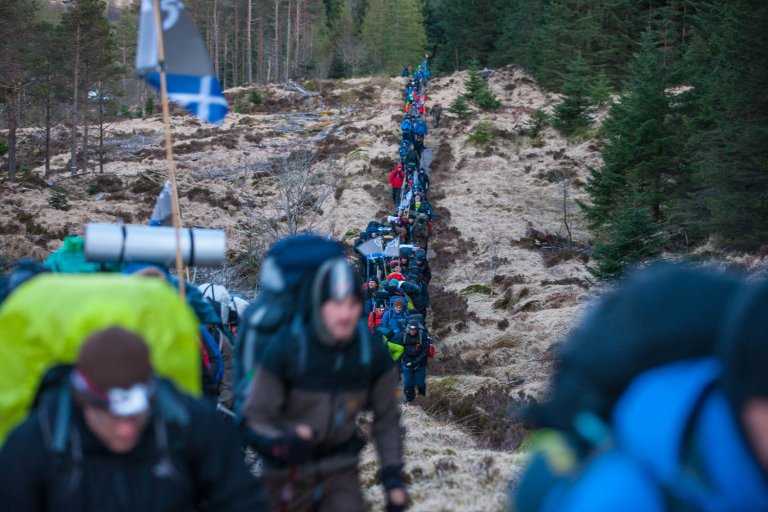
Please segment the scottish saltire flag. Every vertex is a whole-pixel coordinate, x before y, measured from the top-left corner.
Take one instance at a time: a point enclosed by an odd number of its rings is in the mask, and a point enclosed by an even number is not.
[[[208,52],[199,33],[181,0],[160,0],[168,95],[171,100],[183,106],[202,120],[212,123],[220,123],[225,117],[228,110],[228,104],[221,90],[220,84],[215,76]],[[160,85],[160,70],[155,23],[154,0],[142,0],[138,37],[138,44],[136,62],[136,73],[150,84],[159,89]]]
[[[172,212],[171,189],[171,185],[170,181],[166,181],[157,199],[149,224],[151,226],[168,226],[172,224]]]

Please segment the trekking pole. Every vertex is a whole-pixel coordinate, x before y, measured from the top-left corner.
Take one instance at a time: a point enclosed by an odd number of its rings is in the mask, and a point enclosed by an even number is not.
[[[171,186],[172,220],[176,241],[176,270],[179,282],[178,286],[180,295],[182,299],[186,298],[183,260],[181,250],[181,233],[180,210],[176,177],[176,171],[173,153],[167,85],[167,78],[161,13],[160,8],[160,0],[153,0],[158,52],[158,63],[160,75],[160,87],[163,118],[167,169],[168,167],[168,176]]]

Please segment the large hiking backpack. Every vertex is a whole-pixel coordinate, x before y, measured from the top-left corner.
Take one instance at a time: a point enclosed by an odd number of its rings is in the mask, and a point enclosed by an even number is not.
[[[717,341],[730,302],[740,288],[740,281],[730,276],[673,265],[660,265],[633,275],[620,288],[606,295],[591,310],[558,350],[559,367],[555,375],[550,398],[545,404],[530,406],[519,415],[532,427],[543,429],[530,467],[523,479],[517,505],[521,512],[537,511],[550,492],[565,479],[576,479],[591,458],[613,444],[612,418],[615,406],[637,376],[651,369],[679,361],[699,359],[715,354]],[[567,461],[566,467],[556,467],[555,460]]]
[[[416,313],[408,315],[407,322],[409,322],[412,320],[416,320],[419,324],[420,337],[428,343],[429,343],[428,356],[429,358],[433,358],[435,355],[434,339],[430,334],[428,329],[423,315]]]
[[[275,335],[283,329],[289,329],[297,334],[302,331],[308,320],[311,298],[306,298],[316,273],[324,263],[330,260],[345,257],[342,245],[329,243],[323,238],[313,235],[300,235],[282,240],[271,248],[262,266],[259,284],[259,294],[243,314],[238,331],[238,339],[235,349],[235,409],[238,414],[247,395],[257,362],[271,342],[279,342]]]
[[[71,236],[65,238],[62,246],[45,260],[44,265],[53,272],[62,273],[87,273],[120,271],[124,266],[120,263],[96,263],[88,261],[85,256],[84,246],[85,242],[83,238],[78,236]]]
[[[158,279],[137,277],[133,278],[115,274],[51,274],[45,273],[28,280],[7,298],[0,309],[0,444],[12,428],[24,418],[43,374],[52,366],[73,362],[83,341],[93,332],[110,327],[119,326],[142,335],[150,348],[153,366],[158,375],[171,378],[181,389],[199,396],[201,387],[198,341],[198,325],[193,313],[168,284]]]

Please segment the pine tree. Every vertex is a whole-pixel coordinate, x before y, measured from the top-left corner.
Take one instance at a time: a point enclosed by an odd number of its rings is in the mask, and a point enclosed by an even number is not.
[[[591,75],[589,67],[580,54],[570,64],[564,76],[564,82],[561,91],[564,97],[562,102],[555,107],[554,118],[554,127],[568,135],[579,129],[588,127],[591,123],[590,114],[593,110],[593,105],[589,80]]]
[[[449,111],[451,112],[461,119],[466,119],[472,116],[472,112],[467,102],[465,97],[462,95],[457,96],[449,106]]]
[[[497,110],[502,104],[489,88],[487,84],[480,75],[479,68],[479,63],[475,60],[471,60],[468,79],[464,83],[466,91],[463,96],[467,99],[472,101],[480,108],[484,110]]]
[[[669,81],[669,74],[664,66],[662,57],[655,43],[655,35],[648,33],[645,38],[641,52],[637,54],[631,66],[633,72],[627,91],[620,101],[610,107],[608,116],[602,128],[607,138],[603,151],[604,167],[593,169],[586,189],[590,196],[590,205],[583,205],[590,228],[599,235],[606,226],[610,227],[625,202],[630,190],[640,191],[640,204],[645,207],[655,221],[662,221],[673,200],[683,191],[679,190],[680,179],[685,175],[679,157],[681,150],[680,141],[677,137],[679,115],[674,108],[673,100],[666,92]]]
[[[768,115],[768,66],[768,41],[765,28],[768,24],[768,4],[737,0],[732,2],[710,3],[700,7],[694,42],[689,53],[689,74],[693,88],[691,92],[691,135],[686,153],[691,154],[697,188],[693,194],[689,212],[699,205],[705,206],[695,223],[701,231],[715,235],[715,241],[725,248],[752,250],[758,248],[768,240]]]
[[[598,243],[591,252],[591,257],[598,263],[594,266],[587,268],[592,275],[602,279],[610,279],[618,277],[633,265],[658,256],[664,248],[666,239],[658,223],[654,221],[647,209],[640,205],[630,203],[622,206],[616,214],[615,218],[606,241]]]

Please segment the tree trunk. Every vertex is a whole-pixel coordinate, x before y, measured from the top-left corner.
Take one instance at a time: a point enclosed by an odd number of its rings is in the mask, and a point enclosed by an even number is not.
[[[239,30],[239,5],[237,2],[234,7],[234,26],[233,33],[232,66],[232,85],[236,87],[242,83],[240,79],[239,60],[239,54],[240,48],[239,41],[240,37]]]
[[[252,6],[253,0],[248,0],[247,22],[246,45],[246,55],[247,77],[247,82],[251,85],[253,82],[253,66],[252,55],[253,51],[252,40]]]
[[[14,181],[16,176],[16,169],[17,165],[16,158],[16,133],[18,125],[17,120],[17,100],[15,97],[8,105],[7,109],[8,123],[8,156],[7,160],[9,181]]]
[[[89,151],[88,142],[88,131],[89,127],[88,122],[89,121],[88,117],[89,109],[87,91],[84,91],[83,95],[84,95],[83,115],[84,127],[83,135],[82,148],[83,153],[82,158],[83,165],[82,166],[84,173],[88,172],[88,156]],[[85,84],[88,84],[87,76],[86,74]]]
[[[99,86],[99,115],[98,119],[99,125],[99,145],[98,149],[99,161],[99,173],[104,173],[104,101],[103,82],[100,81]]]
[[[72,109],[70,151],[71,155],[70,170],[72,176],[76,175],[78,170],[77,161],[77,128],[78,106],[78,100],[79,90],[78,89],[80,57],[80,27],[79,23],[76,30],[75,47],[75,58],[73,92],[73,105]]]
[[[221,78],[220,57],[220,45],[219,32],[218,9],[218,0],[214,0],[213,7],[213,27],[214,49],[214,69],[215,74]]]
[[[228,43],[228,36],[226,31],[224,32],[223,43],[222,66],[220,78],[222,85],[222,90],[225,90],[227,87],[227,65]]]
[[[44,177],[48,177],[50,174],[50,157],[51,123],[52,125],[51,116],[51,96],[47,94],[45,102],[45,161],[44,165],[45,171]],[[49,83],[51,77],[49,75]]]
[[[265,9],[264,0],[258,0],[258,40],[257,45],[258,49],[257,70],[257,79],[259,83],[264,83],[264,41],[263,37],[264,33],[264,27]]]
[[[291,18],[292,8],[291,1],[293,0],[288,0],[287,7],[286,24],[287,22],[286,39],[285,64],[284,75],[284,81],[287,83],[290,77],[291,59],[290,55],[291,51],[292,36],[291,31]]]
[[[279,12],[280,0],[275,0],[274,27],[274,52],[272,61],[274,66],[274,76],[276,80],[279,80],[280,73],[279,70],[279,65],[281,56],[280,45],[279,16]]]

